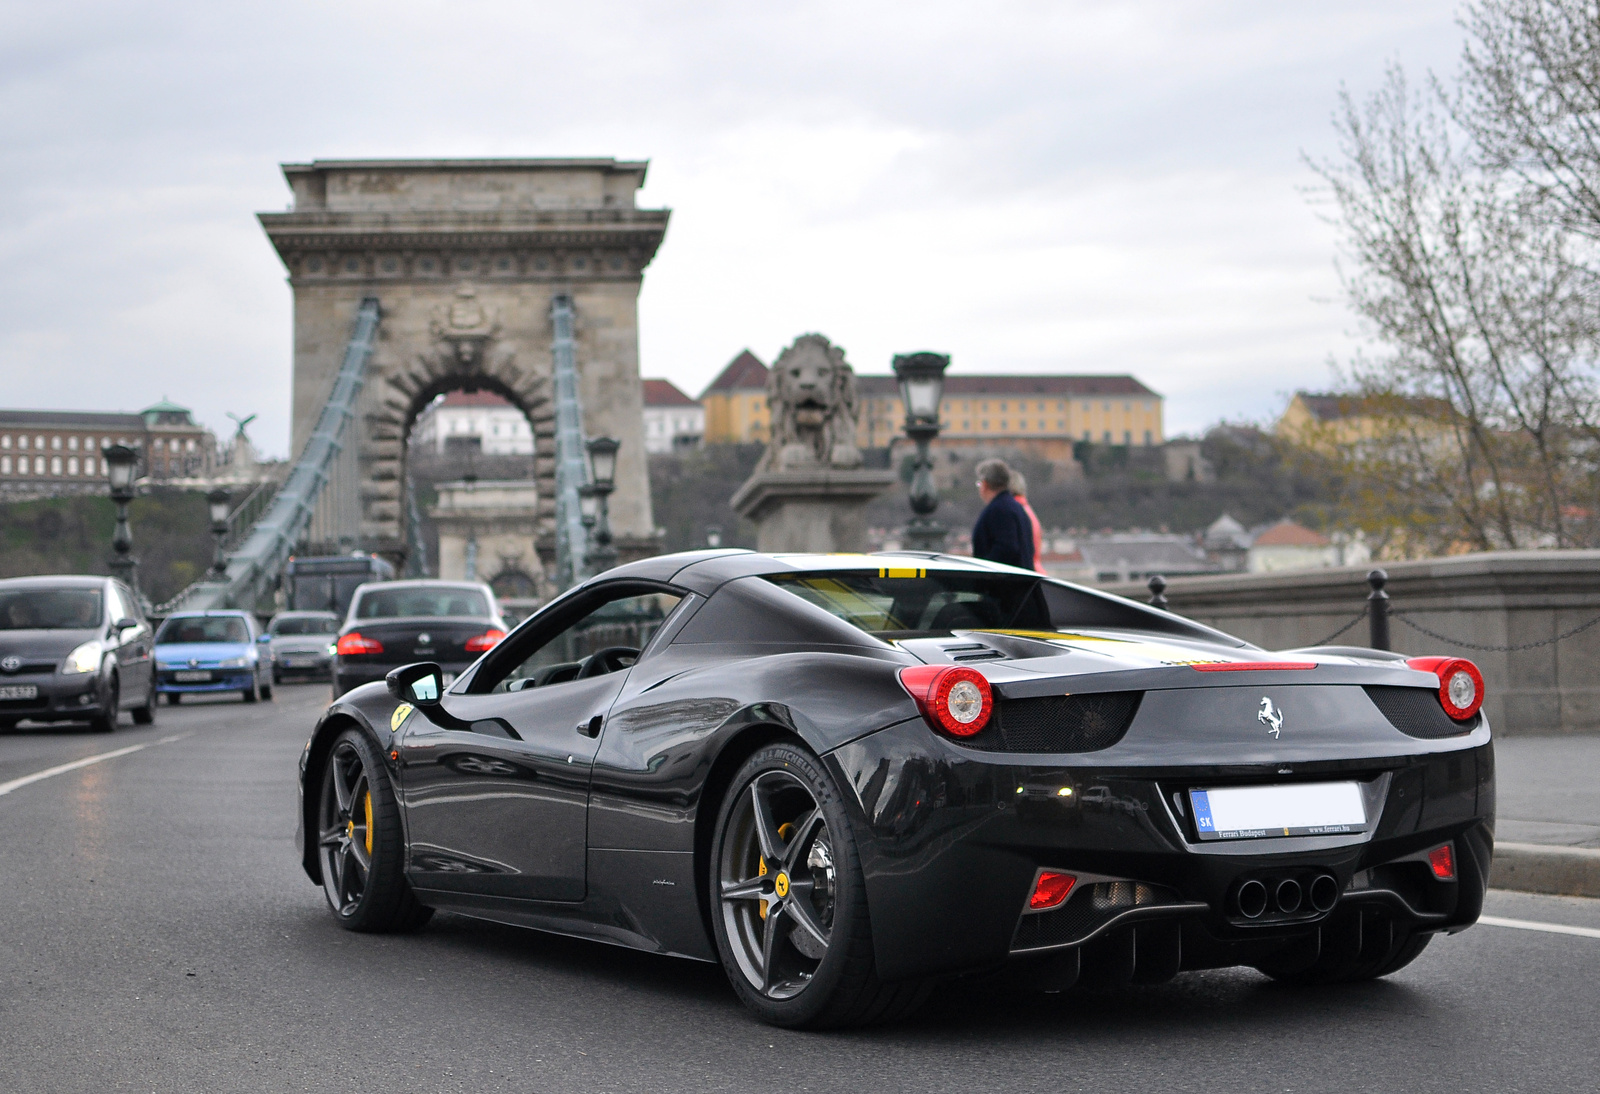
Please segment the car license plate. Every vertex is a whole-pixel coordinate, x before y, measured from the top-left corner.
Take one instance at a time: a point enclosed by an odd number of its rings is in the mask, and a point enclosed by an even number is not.
[[[210,682],[212,678],[212,673],[208,671],[196,671],[184,670],[174,672],[174,680],[181,683]]]
[[[1359,785],[1354,782],[1323,783],[1199,789],[1189,791],[1199,836],[1203,840],[1247,839],[1306,835],[1341,834],[1365,831],[1367,823],[1364,800]]]
[[[0,701],[9,700],[27,700],[36,699],[38,695],[38,688],[34,685],[12,685],[10,686],[0,686]]]

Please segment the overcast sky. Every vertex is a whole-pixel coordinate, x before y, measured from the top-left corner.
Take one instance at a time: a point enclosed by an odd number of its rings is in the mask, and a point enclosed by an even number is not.
[[[1166,397],[1169,433],[1275,413],[1294,388],[1324,386],[1355,335],[1332,268],[1334,236],[1307,200],[1302,152],[1328,152],[1338,86],[1374,89],[1387,59],[1449,73],[1460,45],[1448,0],[1128,0],[1042,3],[708,2],[643,3],[447,2],[101,3],[3,1],[0,14],[0,406],[135,410],[167,394],[222,433],[228,411],[261,415],[251,434],[266,452],[284,455],[288,444],[291,306],[283,270],[253,215],[288,205],[279,162],[362,157],[612,156],[652,161],[641,204],[674,210],[666,241],[646,275],[641,300],[641,368],[695,394],[744,346],[769,361],[797,334],[818,329],[842,345],[858,372],[886,372],[893,353],[932,348],[953,354],[952,370],[1131,372]]]

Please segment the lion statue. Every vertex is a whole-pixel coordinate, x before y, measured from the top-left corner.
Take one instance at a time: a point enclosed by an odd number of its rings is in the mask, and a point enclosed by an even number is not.
[[[859,467],[863,459],[856,445],[856,386],[853,371],[845,360],[844,351],[819,334],[804,334],[781,353],[769,372],[767,396],[773,432],[762,470],[775,471],[803,470],[817,468],[849,469]]]

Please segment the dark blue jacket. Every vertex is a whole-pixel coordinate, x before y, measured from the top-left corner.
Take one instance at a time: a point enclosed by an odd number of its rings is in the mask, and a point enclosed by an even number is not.
[[[972,531],[973,556],[1027,569],[1033,569],[1034,547],[1031,522],[1022,506],[1008,490],[996,495],[980,513]]]

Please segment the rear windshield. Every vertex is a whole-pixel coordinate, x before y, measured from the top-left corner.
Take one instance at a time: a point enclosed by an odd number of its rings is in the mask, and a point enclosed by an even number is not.
[[[468,588],[411,588],[369,590],[362,594],[356,605],[355,619],[369,619],[415,617],[466,617],[489,618],[490,611],[487,599],[480,590]]]
[[[772,575],[766,579],[860,629],[885,639],[941,634],[956,630],[1060,632],[1088,628],[1130,629],[1237,645],[1239,640],[1197,624],[1109,596],[1037,577],[883,566],[875,570],[809,572]]]
[[[271,634],[278,636],[323,635],[336,633],[340,625],[336,617],[305,617],[275,620],[271,625]]]
[[[245,643],[250,640],[243,620],[237,617],[172,617],[165,621],[157,633],[155,640],[156,644],[226,643]]]
[[[102,620],[102,592],[93,588],[32,588],[0,592],[0,630],[57,629],[86,629],[98,627]]]
[[[996,574],[930,571],[916,568],[882,568],[875,571],[835,571],[773,575],[767,579],[858,628],[877,635],[897,636],[987,628],[1042,630],[1051,628],[1050,616],[1037,578]]]

